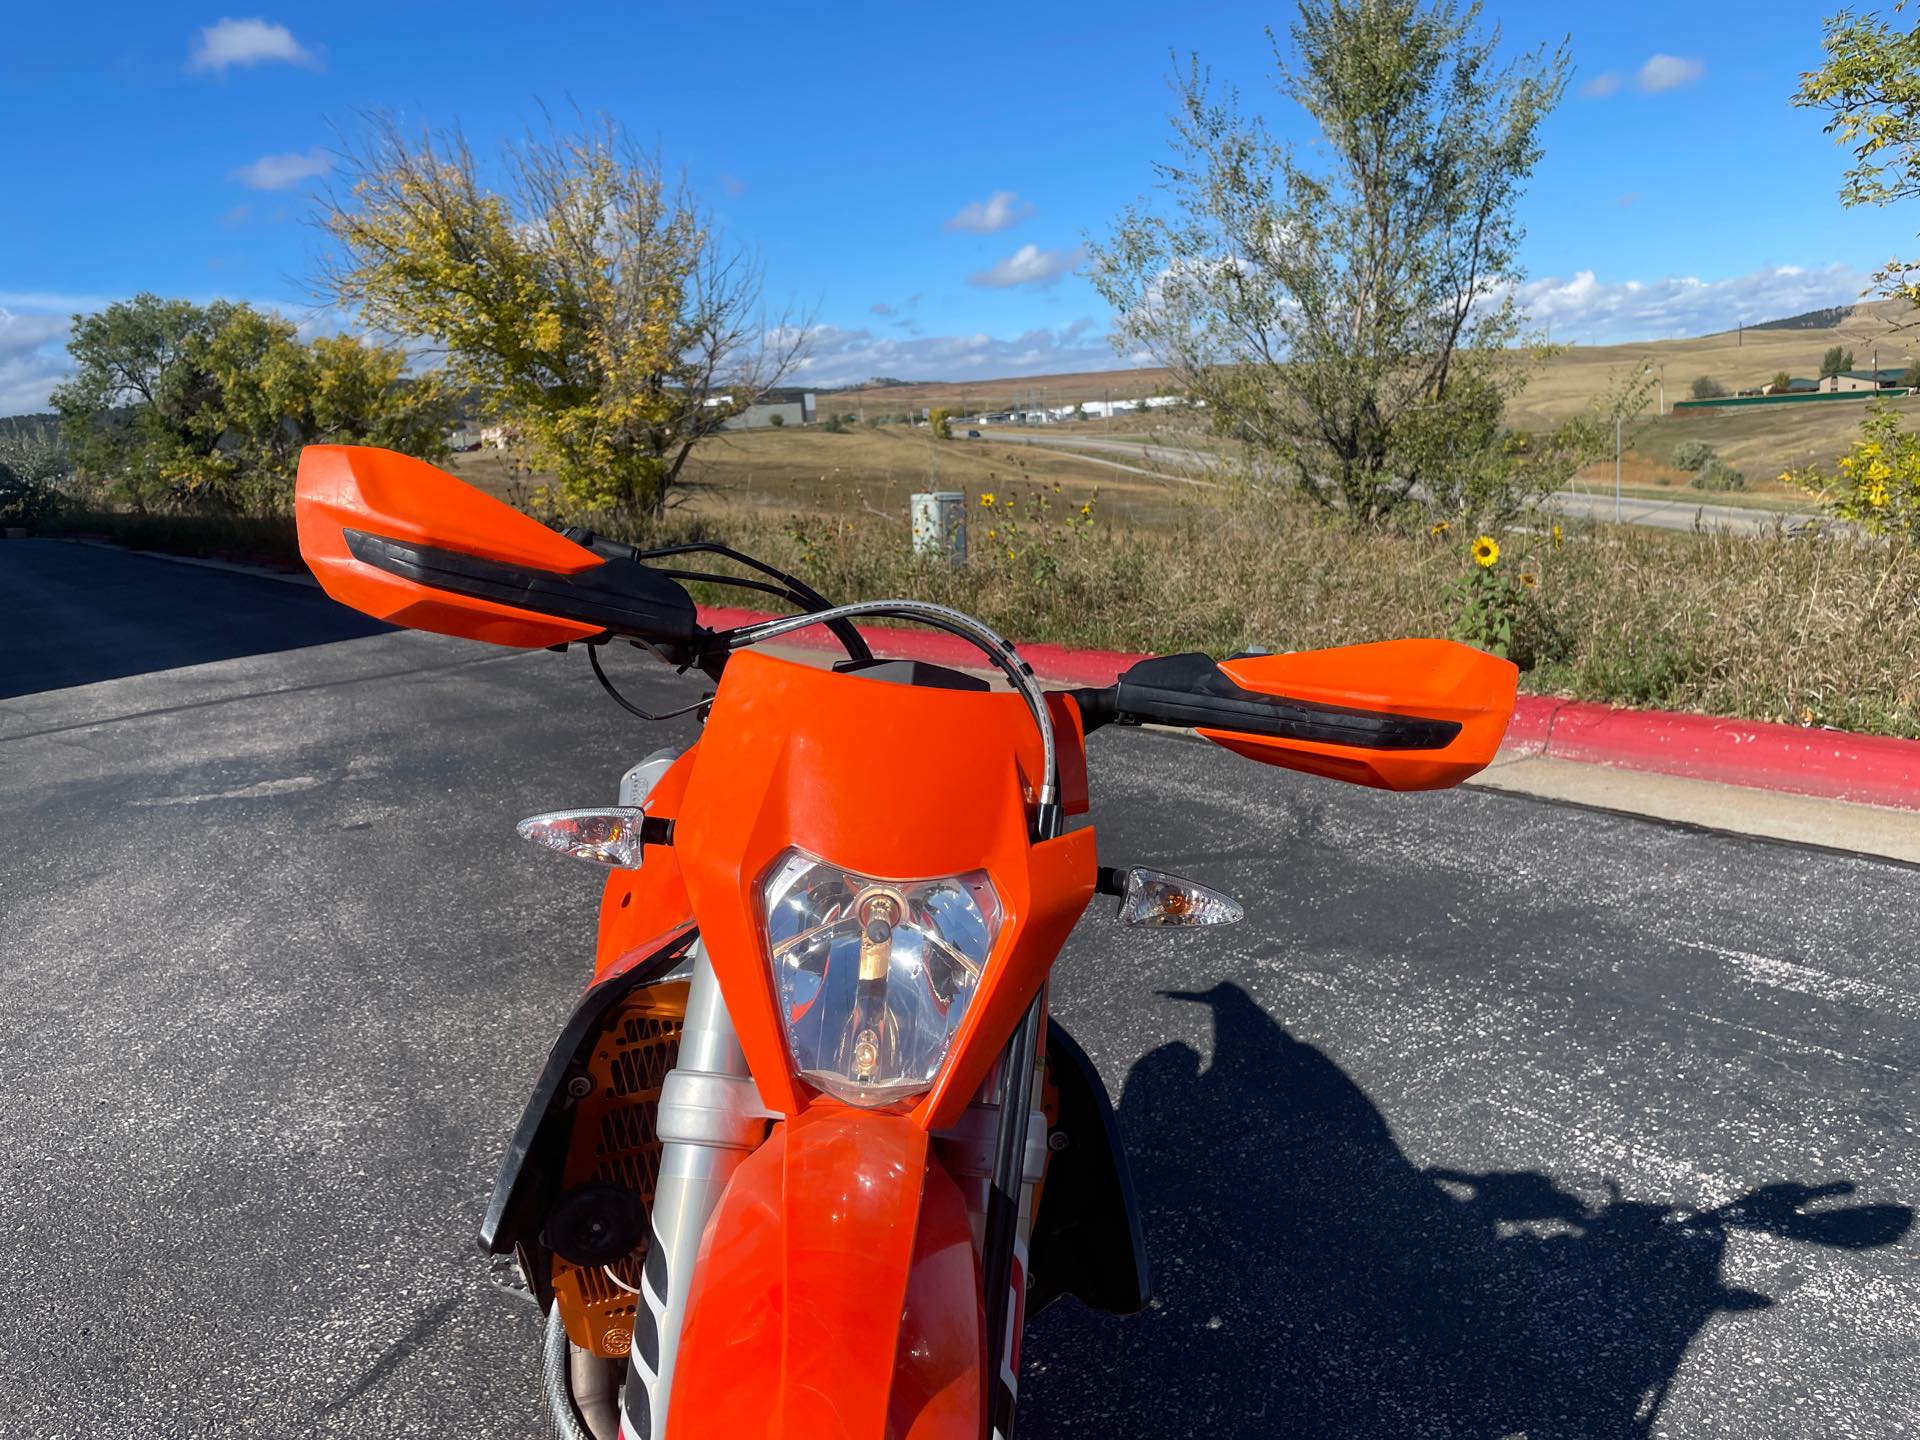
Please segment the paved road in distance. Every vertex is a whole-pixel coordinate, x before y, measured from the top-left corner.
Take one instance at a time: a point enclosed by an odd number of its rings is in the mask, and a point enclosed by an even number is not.
[[[1720,529],[1738,533],[1766,533],[1779,524],[1832,526],[1834,522],[1811,512],[1790,512],[1732,505],[1627,496],[1622,499],[1618,512],[1622,523],[1668,530]],[[1220,467],[1217,457],[1203,450],[1136,440],[1046,433],[998,427],[979,427],[983,438],[1005,443],[1024,443],[1126,458],[1128,469],[1205,475]],[[1613,495],[1597,488],[1594,492],[1564,490],[1551,497],[1546,506],[1558,515],[1612,523],[1617,512]]]

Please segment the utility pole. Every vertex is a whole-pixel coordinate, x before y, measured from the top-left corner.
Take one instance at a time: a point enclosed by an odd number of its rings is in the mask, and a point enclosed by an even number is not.
[[[1103,390],[1103,409],[1104,421],[1103,434],[1110,435],[1111,430],[1111,391],[1108,387]]]
[[[1616,492],[1615,520],[1617,525],[1622,522],[1621,477],[1621,416],[1616,412],[1616,464],[1615,468]]]

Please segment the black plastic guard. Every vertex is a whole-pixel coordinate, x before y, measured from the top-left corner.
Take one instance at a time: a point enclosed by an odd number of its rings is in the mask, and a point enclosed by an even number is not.
[[[1065,1146],[1051,1153],[1030,1246],[1026,1313],[1033,1316],[1066,1293],[1093,1309],[1125,1316],[1144,1310],[1150,1297],[1150,1276],[1139,1212],[1114,1111],[1103,1083],[1091,1060],[1058,1022],[1050,1018],[1046,1046],[1048,1076],[1057,1091],[1059,1111],[1054,1133],[1065,1135]]]
[[[1194,652],[1152,658],[1138,662],[1118,677],[1114,700],[1119,721],[1212,729],[1261,736],[1387,750],[1438,750],[1449,744],[1461,731],[1457,722],[1348,708],[1252,691],[1240,686],[1209,656]]]
[[[575,573],[557,573],[516,566],[438,547],[347,530],[342,531],[350,553],[360,562],[427,587],[596,626],[618,634],[642,638],[663,645],[685,645],[700,633],[695,605],[689,593],[675,581],[632,559],[609,560]]]
[[[564,1171],[575,1106],[566,1084],[576,1074],[585,1074],[585,1062],[611,1009],[635,990],[657,981],[674,969],[698,934],[690,927],[618,976],[593,987],[582,996],[556,1041],[503,1157],[494,1191],[480,1228],[479,1243],[485,1253],[508,1254],[519,1244],[537,1241]]]

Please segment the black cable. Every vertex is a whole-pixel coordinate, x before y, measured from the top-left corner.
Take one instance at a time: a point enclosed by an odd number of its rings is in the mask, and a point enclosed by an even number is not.
[[[711,542],[690,542],[644,550],[633,549],[632,558],[641,561],[683,554],[706,553],[733,560],[781,582],[788,590],[784,597],[803,611],[814,611],[834,608],[831,602],[804,581],[767,563],[722,544]],[[855,627],[843,618],[825,623],[825,627],[838,638],[853,660],[866,663],[875,657]],[[747,588],[766,589],[758,584],[741,578],[721,576],[703,576],[717,583],[731,583]]]
[[[651,722],[663,721],[696,711],[708,704],[712,697],[705,696],[691,705],[660,714],[651,713],[637,706],[620,693],[605,672],[598,657],[598,651],[604,640],[586,642],[591,666],[596,678],[607,694],[626,710],[638,717]]]

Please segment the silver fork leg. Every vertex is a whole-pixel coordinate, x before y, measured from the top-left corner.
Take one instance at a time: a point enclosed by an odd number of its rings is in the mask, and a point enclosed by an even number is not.
[[[623,1401],[622,1440],[664,1440],[675,1354],[687,1306],[687,1286],[706,1224],[733,1172],[764,1137],[768,1118],[753,1084],[703,942],[696,942],[685,1018],[676,1065],[664,1079],[657,1121],[663,1148],[651,1215],[652,1243],[645,1262]]]

